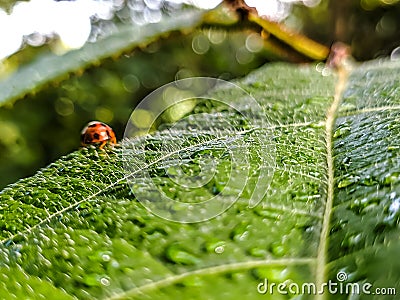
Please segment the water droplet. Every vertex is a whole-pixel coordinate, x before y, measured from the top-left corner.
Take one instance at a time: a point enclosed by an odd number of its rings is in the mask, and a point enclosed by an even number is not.
[[[210,253],[220,253],[224,252],[225,248],[225,242],[223,241],[210,241],[212,242],[207,242],[205,245],[205,249]],[[222,252],[218,252],[221,251],[222,249]]]
[[[151,23],[156,23],[160,22],[162,18],[162,14],[160,10],[155,10],[147,8],[145,8],[143,12],[143,16],[146,22]]]
[[[390,198],[392,201],[388,209],[388,211],[389,215],[384,219],[384,222],[392,224],[397,218],[400,208],[400,198],[396,198],[396,194],[397,193],[393,192],[390,194]]]
[[[267,279],[272,281],[283,282],[289,278],[290,278],[290,271],[285,267],[269,267],[265,268],[259,268],[255,269],[254,274],[257,278],[262,279],[267,278]]]
[[[308,126],[312,128],[317,129],[324,128],[326,126],[325,121],[318,121],[320,122],[310,123]]]
[[[354,247],[358,245],[363,239],[363,234],[361,233],[356,233],[349,236],[342,241],[342,246],[346,248],[350,247]]]
[[[398,182],[400,179],[400,173],[398,172],[394,172],[386,175],[383,181],[383,184],[386,185],[391,185]]]
[[[387,149],[389,151],[398,151],[400,148],[400,146],[396,146],[398,145],[394,146],[388,146]]]
[[[170,261],[178,264],[187,265],[194,265],[199,263],[200,259],[195,256],[187,251],[187,250],[182,249],[179,245],[175,244],[173,244],[166,249],[166,256]]]
[[[233,229],[233,230],[230,235],[233,240],[237,241],[241,241],[246,239],[249,233],[248,230],[249,225],[247,223],[243,222],[239,224]]]
[[[109,286],[110,285],[110,281],[108,277],[102,277],[100,280],[101,285],[105,286]]]
[[[61,252],[62,257],[67,260],[68,259],[70,258],[70,252],[65,249],[62,249]]]
[[[144,2],[148,8],[156,10],[161,8],[162,2],[161,0],[144,0]]]
[[[372,186],[377,184],[378,182],[375,178],[369,175],[367,175],[359,182],[363,185],[368,186]]]
[[[331,234],[339,231],[343,229],[347,226],[348,222],[344,220],[339,220],[338,222],[334,223],[330,231]]]
[[[215,253],[219,254],[223,253],[225,249],[224,246],[219,246],[215,248]]]
[[[187,287],[204,287],[204,283],[202,278],[199,276],[191,276],[181,281],[181,284]]]
[[[282,213],[278,211],[270,209],[260,209],[256,208],[255,211],[256,214],[263,217],[270,219],[274,221],[276,221],[280,219],[282,215]]]
[[[250,249],[249,252],[250,255],[256,257],[266,257],[268,255],[268,251],[265,249],[257,247]]]
[[[335,138],[347,136],[350,132],[351,131],[351,127],[349,126],[342,126],[344,127],[339,127],[339,128],[335,130],[333,137]]]
[[[99,286],[104,285],[103,282],[105,283],[107,282],[103,280],[108,278],[108,277],[103,275],[95,274],[91,273],[93,274],[89,274],[84,277],[83,280],[84,283],[89,286]],[[108,281],[109,283],[109,280]]]
[[[339,112],[346,112],[353,111],[357,109],[357,106],[355,104],[349,103],[344,103],[346,104],[342,104],[339,109]]]
[[[315,231],[315,226],[308,226],[306,227],[305,228],[305,232],[307,233],[311,233]]]
[[[102,260],[106,262],[110,261],[111,258],[109,254],[103,254],[102,256]]]
[[[120,265],[118,261],[114,260],[112,260],[111,265],[112,267],[117,269],[120,268]]]
[[[400,208],[400,199],[395,199],[394,203],[393,201],[389,208],[389,212],[392,214],[394,214],[398,212]]]
[[[287,250],[284,245],[279,242],[275,242],[270,245],[269,249],[272,254],[279,257],[284,256],[286,254]]]
[[[338,188],[343,188],[351,185],[359,181],[360,179],[360,177],[358,176],[349,175],[338,182]]]

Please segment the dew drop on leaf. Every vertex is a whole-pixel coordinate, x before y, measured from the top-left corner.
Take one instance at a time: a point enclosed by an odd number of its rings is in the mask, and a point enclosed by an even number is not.
[[[305,232],[310,233],[314,232],[315,230],[315,226],[308,226],[305,228]]]
[[[254,247],[249,250],[249,254],[254,257],[266,257],[268,255],[268,251],[265,249],[258,247]]]
[[[358,176],[348,175],[350,176],[345,177],[338,182],[338,188],[344,188],[349,186],[359,181],[360,179],[360,177]]]
[[[276,221],[280,219],[281,217],[281,213],[278,211],[269,209],[265,209],[255,208],[255,213],[260,216],[267,218],[273,221]]]
[[[217,247],[216,247],[214,251],[216,252],[214,253],[220,254],[224,252],[225,250],[224,246],[219,246]]]
[[[168,260],[177,264],[188,265],[194,265],[199,263],[201,261],[197,257],[175,244],[169,246],[166,251],[166,256]]]
[[[210,241],[205,244],[205,250],[210,253],[219,253],[217,254],[224,252],[225,248],[225,242],[223,241]]]
[[[341,127],[335,130],[333,137],[336,138],[347,136],[350,132],[351,131],[351,127],[349,126],[343,126],[345,127]]]
[[[248,230],[248,226],[250,226],[246,223],[239,223],[241,224],[237,225],[231,233],[231,237],[234,241],[238,241],[245,240],[247,237],[249,233]]]
[[[374,179],[376,178],[369,176],[371,175],[367,175],[359,182],[363,185],[368,186],[373,186],[377,184],[378,182]]]
[[[290,273],[288,269],[289,268],[281,267],[270,267],[268,268],[257,268],[254,273],[255,273],[256,278],[261,279],[267,278],[268,280],[280,282],[284,282],[288,277]]]
[[[383,180],[384,185],[390,185],[395,183],[399,181],[400,179],[400,173],[398,172],[392,172],[394,173],[390,173],[385,176],[384,181]]]
[[[360,233],[358,234],[353,235],[348,238],[348,245],[353,247],[355,246],[362,241],[362,237],[364,236]]]
[[[400,146],[394,145],[392,146],[388,146],[387,149],[389,151],[398,151],[400,148]]]
[[[284,245],[280,242],[274,242],[270,245],[269,249],[273,255],[277,256],[278,257],[284,256],[286,254],[287,250]]]
[[[346,112],[353,111],[357,109],[357,106],[355,104],[349,103],[345,103],[341,105],[338,110],[340,112]]]
[[[83,279],[84,283],[89,286],[109,286],[110,284],[110,280],[108,276],[97,274],[87,274]]]
[[[201,277],[199,276],[192,276],[190,277],[185,279],[181,282],[184,286],[189,287],[200,287],[204,285],[204,283]]]
[[[103,277],[100,279],[100,283],[104,286],[108,286],[110,285],[110,281],[108,277]]]

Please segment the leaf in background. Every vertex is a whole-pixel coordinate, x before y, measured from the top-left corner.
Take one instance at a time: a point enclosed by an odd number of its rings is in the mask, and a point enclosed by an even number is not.
[[[313,66],[267,65],[236,82],[254,97],[265,110],[258,115],[268,120],[268,126],[247,128],[235,112],[223,107],[207,105],[195,108],[195,112],[207,112],[204,121],[223,139],[233,136],[250,141],[264,136],[274,141],[276,150],[275,172],[264,199],[258,206],[249,209],[249,201],[262,161],[269,153],[261,151],[257,143],[251,143],[243,154],[248,156],[248,163],[237,170],[236,180],[239,186],[245,181],[245,189],[224,191],[231,165],[229,152],[235,144],[213,142],[180,123],[181,127],[161,129],[153,135],[122,142],[122,146],[103,152],[91,147],[77,151],[57,161],[34,176],[17,182],[1,192],[0,223],[2,238],[0,272],[12,277],[14,269],[27,274],[29,280],[19,280],[18,291],[9,283],[1,285],[0,293],[7,299],[26,289],[38,289],[32,279],[44,280],[50,288],[43,287],[37,295],[52,296],[54,289],[82,299],[288,299],[289,295],[257,293],[257,286],[266,279],[271,283],[293,282],[297,284],[335,280],[339,271],[345,272],[349,282],[369,282],[376,287],[398,286],[400,276],[396,256],[399,250],[398,235],[399,146],[398,142],[398,78],[400,64],[374,62],[357,68],[347,77],[343,74],[325,76]],[[220,201],[227,201],[238,191],[241,196],[226,212],[206,222],[191,224],[171,222],[156,217],[139,203],[129,188],[122,164],[124,150],[134,149],[132,145],[146,145],[147,168],[158,188],[174,199],[189,202],[216,194]],[[219,156],[215,177],[197,189],[187,190],[173,183],[174,164],[190,174],[196,184],[200,160],[203,155]],[[232,90],[215,90],[213,96],[242,103]],[[231,119],[241,132],[240,138],[234,130],[224,130],[220,125]],[[178,136],[186,144],[177,149],[175,143]],[[169,160],[174,150],[183,159]],[[179,210],[179,206],[170,203],[170,210]],[[163,154],[159,157],[157,149],[163,149]],[[330,295],[335,299],[348,296]]]
[[[0,81],[0,105],[21,98],[30,93],[36,92],[45,85],[52,82],[56,82],[67,77],[69,73],[77,72],[81,72],[85,69],[98,63],[103,59],[110,57],[118,57],[123,53],[140,46],[145,46],[164,35],[174,31],[180,30],[193,29],[200,23],[202,14],[201,12],[185,11],[172,18],[166,18],[160,22],[155,24],[147,24],[144,26],[136,26],[128,25],[120,26],[116,32],[94,43],[87,43],[80,49],[71,51],[61,56],[51,53],[45,53],[36,58],[36,60],[26,65],[21,66],[17,71],[6,78]]]

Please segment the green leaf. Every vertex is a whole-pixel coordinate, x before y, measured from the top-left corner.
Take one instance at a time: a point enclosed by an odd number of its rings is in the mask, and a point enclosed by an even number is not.
[[[94,147],[83,148],[60,159],[31,177],[11,185],[0,193],[1,260],[0,274],[15,275],[21,289],[38,291],[37,295],[53,296],[55,290],[82,299],[288,299],[296,296],[295,286],[312,283],[318,285],[331,281],[338,286],[348,283],[372,284],[371,293],[377,288],[400,288],[400,264],[396,260],[399,249],[400,183],[399,134],[399,63],[375,61],[358,66],[351,71],[328,74],[315,65],[301,66],[281,64],[267,65],[236,82],[256,99],[262,108],[249,123],[235,110],[207,100],[197,105],[193,114],[172,126],[164,126],[152,135],[122,141],[120,146],[99,150]],[[164,209],[179,216],[203,213],[190,210],[182,210],[181,202],[194,203],[215,197],[221,204],[228,203],[227,210],[206,222],[192,223],[171,222],[158,217],[142,205],[141,195],[158,200],[160,190],[172,200],[164,203]],[[221,87],[208,94],[214,98],[228,100],[244,111],[249,108],[248,100],[228,87]],[[249,207],[264,167],[274,171],[270,184],[262,187],[266,194],[257,206]],[[3,282],[0,293],[5,299],[18,297],[11,279]],[[304,295],[308,298],[348,299],[344,292],[328,293],[326,288],[324,295]],[[132,165],[128,173],[123,169],[127,161],[133,161],[144,153],[145,163]],[[157,188],[151,190],[142,176],[143,172],[149,173]],[[242,153],[243,159],[235,162],[229,154],[235,151]],[[215,176],[205,181],[202,174],[213,170]],[[256,290],[264,288],[267,281],[269,289],[264,295]],[[201,164],[207,159],[216,159],[217,164]],[[37,281],[46,282],[39,287]],[[270,165],[271,156],[275,163]]]
[[[185,11],[173,18],[165,18],[161,22],[154,24],[147,24],[144,26],[120,25],[114,33],[94,43],[87,43],[80,49],[71,51],[61,56],[48,52],[44,53],[28,64],[22,66],[8,77],[0,81],[0,105],[21,98],[30,93],[34,93],[47,84],[65,79],[71,73],[81,73],[87,68],[100,63],[101,60],[111,57],[115,58],[137,47],[143,47],[165,35],[175,31],[193,29],[200,23],[202,14],[200,11]]]

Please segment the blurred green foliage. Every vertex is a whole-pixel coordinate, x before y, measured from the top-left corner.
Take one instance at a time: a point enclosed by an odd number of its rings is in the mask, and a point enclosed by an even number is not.
[[[229,79],[241,76],[267,61],[263,53],[253,54],[245,46],[248,33],[240,32],[229,34],[223,31],[205,30],[190,35],[171,35],[168,39],[160,40],[143,49],[135,51],[118,58],[104,61],[100,67],[93,67],[80,76],[72,75],[66,80],[59,84],[51,86],[35,95],[31,95],[11,105],[0,107],[0,130],[2,134],[0,141],[0,188],[22,177],[31,175],[39,168],[80,147],[80,131],[89,120],[101,120],[114,128],[118,139],[122,138],[126,123],[136,104],[150,92],[160,86],[174,80],[195,76],[209,76]]]
[[[335,41],[339,41],[344,42],[351,46],[352,54],[357,60],[364,61],[383,56],[389,56],[392,50],[400,45],[400,0],[342,0],[338,1],[330,0],[322,0],[318,6],[312,8],[299,5],[295,6],[292,16],[288,20],[292,25],[302,30],[304,34],[319,41],[324,44],[329,45]]]
[[[91,68],[80,76],[72,75],[66,80],[56,85],[50,86],[37,94],[28,96],[24,99],[0,108],[0,188],[23,177],[31,175],[39,168],[79,147],[80,131],[89,120],[98,120],[108,123],[115,129],[118,139],[122,138],[125,124],[136,103],[154,89],[177,78],[196,76],[210,76],[228,79],[242,76],[266,62],[270,57],[263,51],[250,51],[248,45],[250,32],[226,32],[206,29],[190,35],[172,35],[149,46],[118,58],[103,61],[100,66]],[[336,1],[322,0],[319,5],[312,7],[296,5],[287,21],[288,25],[302,31],[308,36],[327,45],[337,40],[343,41],[349,44],[356,59],[365,60],[383,55],[387,56],[396,47],[400,45],[400,0],[346,0]],[[12,63],[21,64],[32,59],[36,53],[44,50],[27,47],[9,59]],[[13,1],[0,0],[0,7],[7,9]]]

